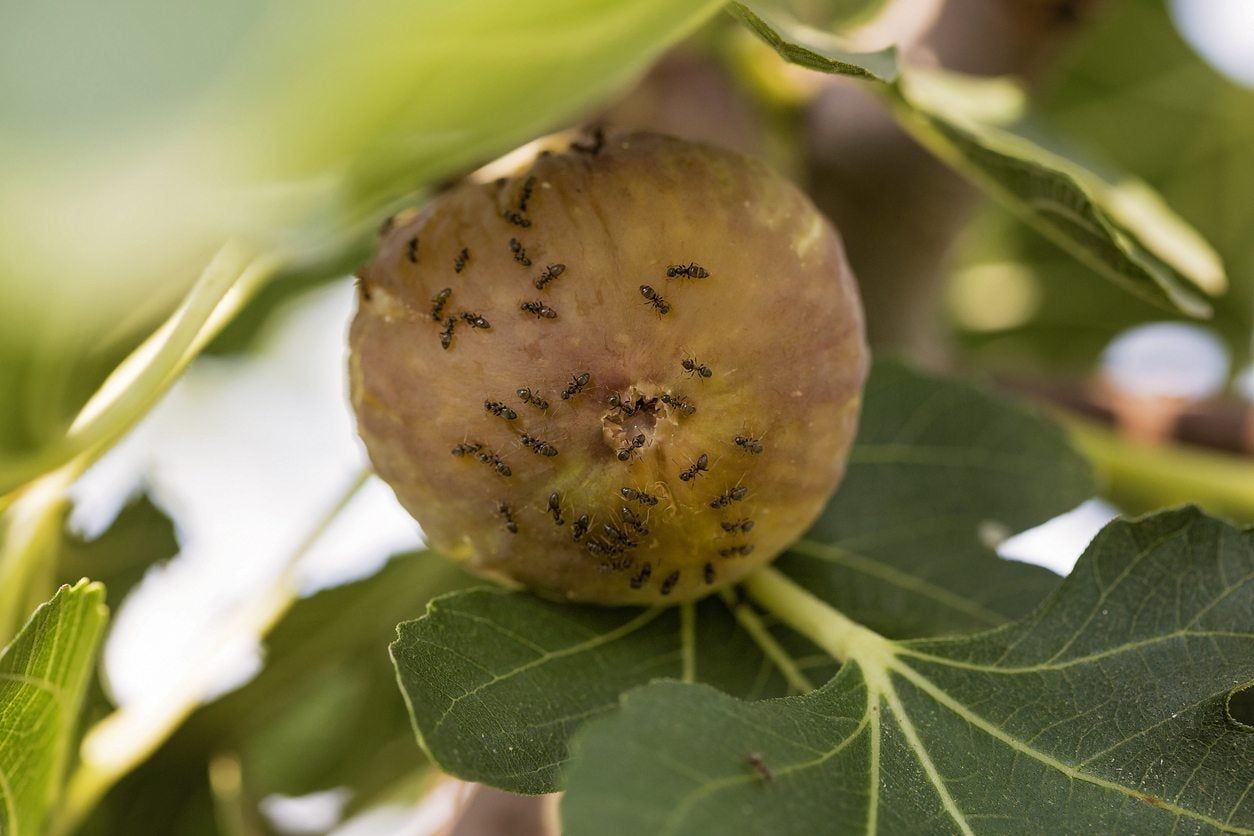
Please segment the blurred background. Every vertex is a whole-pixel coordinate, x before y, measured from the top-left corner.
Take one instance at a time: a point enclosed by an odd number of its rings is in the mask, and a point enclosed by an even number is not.
[[[1098,469],[1103,494],[1062,517],[1000,543],[999,554],[1066,572],[1097,529],[1114,516],[1192,500],[1239,521],[1254,521],[1254,9],[1248,0],[790,0],[782,5],[814,27],[841,32],[868,48],[897,42],[909,62],[1028,81],[1034,119],[1066,137],[1072,157],[1139,175],[1217,249],[1232,285],[1209,322],[1185,321],[1102,280],[974,190],[912,142],[858,83],[788,66],[732,20],[717,16],[670,48],[641,78],[624,79],[610,104],[585,102],[575,118],[520,126],[515,141],[578,124],[659,130],[759,154],[801,184],[841,230],[861,285],[875,351],[985,379],[1054,410]],[[552,826],[549,808],[441,778],[423,766],[383,649],[397,622],[417,615],[425,597],[469,582],[454,569],[424,560],[419,529],[380,482],[366,477],[344,389],[345,333],[355,300],[349,272],[369,245],[315,248],[291,274],[266,286],[138,425],[74,484],[61,577],[105,580],[114,615],[89,720],[110,720],[88,743],[102,763],[125,763],[139,740],[168,741],[118,783],[84,824],[84,833],[145,833],[159,821],[172,833],[542,833]],[[58,21],[58,79],[108,65],[113,74],[60,85],[55,99],[33,99],[35,86],[0,81],[0,146],[17,180],[0,194],[1,242],[18,234],[73,242],[56,267],[62,282],[24,282],[35,273],[16,248],[0,253],[0,385],[13,396],[0,409],[0,449],[17,470],[185,292],[194,275],[148,284],[175,260],[149,246],[150,262],[95,284],[73,281],[118,247],[112,218],[146,241],[179,235],[188,216],[215,212],[232,165],[194,168],[212,183],[196,206],[176,192],[202,120],[249,108],[220,100],[172,121],[170,108],[215,75],[256,69],[246,42],[275,22],[238,1],[211,13],[182,8],[153,13],[141,39],[114,15],[128,4],[64,5],[75,22]],[[0,10],[0,79],[48,67],[30,35],[48,16],[10,5]],[[269,194],[225,215],[242,226],[302,207],[301,235],[319,235],[319,185],[295,195]],[[82,150],[82,170],[49,172],[31,133],[56,148]],[[489,160],[472,144],[436,178],[453,180]],[[257,143],[254,129],[227,120],[231,143]],[[163,74],[169,40],[194,52]],[[209,258],[200,241],[184,235],[179,253]],[[83,177],[93,180],[85,201],[65,197]],[[369,40],[328,52],[342,62]]]

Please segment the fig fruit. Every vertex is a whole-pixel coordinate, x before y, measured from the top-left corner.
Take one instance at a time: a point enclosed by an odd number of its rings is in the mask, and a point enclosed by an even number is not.
[[[838,234],[799,190],[756,160],[728,151],[646,132],[574,143],[563,153],[543,153],[514,177],[456,186],[386,231],[376,258],[359,273],[359,308],[351,329],[350,388],[361,434],[376,470],[421,525],[431,545],[474,571],[557,599],[612,605],[691,601],[736,581],[777,555],[812,523],[841,478],[855,429],[868,359],[860,303]]]

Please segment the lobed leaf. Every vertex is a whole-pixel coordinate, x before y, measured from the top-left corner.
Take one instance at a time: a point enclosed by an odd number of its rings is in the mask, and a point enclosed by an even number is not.
[[[563,809],[564,833],[808,833],[824,831],[1001,833],[1088,832],[1165,833],[1254,832],[1254,734],[1230,712],[1254,676],[1254,530],[1241,531],[1190,508],[1108,526],[1093,542],[1070,577],[1034,614],[1012,625],[968,637],[892,642],[855,626],[849,661],[825,688],[804,696],[747,704],[707,688],[660,682],[627,694],[618,713],[589,725],[576,743]]]
[[[0,759],[0,833],[17,836],[38,834],[60,786],[86,686],[94,670],[96,650],[107,619],[102,585],[82,580],[72,586],[62,586],[50,601],[40,606],[10,644],[0,652]]]

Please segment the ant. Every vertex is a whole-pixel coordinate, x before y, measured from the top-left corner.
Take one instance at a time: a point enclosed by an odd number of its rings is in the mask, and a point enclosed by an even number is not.
[[[590,376],[588,372],[584,372],[572,377],[572,381],[561,394],[562,400],[567,400],[580,393],[589,381]]]
[[[496,416],[505,418],[507,420],[515,420],[517,417],[517,413],[506,405],[500,402],[484,400],[484,409],[488,412]]]
[[[504,219],[513,224],[523,228],[529,228],[533,223],[517,211],[507,210],[502,215]]]
[[[559,526],[565,524],[561,514],[560,496],[558,492],[554,492],[549,495],[547,510],[552,515],[555,522]]]
[[[638,544],[627,532],[615,525],[607,522],[603,523],[602,527],[606,535],[621,543],[622,547],[629,548],[635,548]]]
[[[642,433],[636,435],[633,439],[629,440],[625,446],[617,452],[617,458],[621,461],[627,461],[635,451],[643,447],[646,441],[646,436]]]
[[[540,318],[547,318],[552,319],[557,317],[557,312],[550,307],[539,301],[527,301],[520,304],[521,310],[531,313]]]
[[[703,279],[709,277],[709,272],[700,265],[692,261],[687,265],[669,265],[665,274],[668,278],[685,277],[693,279]]]
[[[734,502],[743,500],[747,494],[747,487],[741,486],[729,490],[713,500],[709,503],[709,507],[715,509],[725,508]]]
[[[742,519],[734,522],[723,521],[719,524],[725,532],[732,533],[738,532],[743,533],[747,533],[751,531],[755,524],[753,520],[749,519]]]
[[[760,454],[763,450],[763,446],[760,442],[760,438],[754,438],[743,435],[736,435],[733,440],[735,444],[747,452],[755,454]]]
[[[619,395],[615,394],[609,397],[607,402],[612,409],[620,410],[625,417],[630,417],[636,413],[638,408],[637,405],[625,402],[621,399]]]
[[[407,257],[410,262],[416,264],[417,260],[419,245],[419,238],[416,236],[409,239],[407,243]]]
[[[680,579],[680,570],[675,570],[664,579],[659,590],[661,595],[665,596],[670,594]]]
[[[720,556],[724,557],[737,556],[746,556],[754,552],[755,546],[751,544],[745,544],[724,548],[719,551]]]
[[[703,578],[706,584],[712,584],[715,579],[715,570],[712,563],[706,562],[703,567]]]
[[[686,416],[691,416],[696,410],[696,406],[682,396],[673,395],[669,393],[664,393],[661,397],[662,402],[674,408]]]
[[[480,329],[490,329],[490,325],[488,321],[479,314],[471,312],[462,312],[460,316],[465,321],[473,328]]]
[[[466,265],[470,257],[470,253],[468,248],[463,248],[456,257],[454,261],[454,266],[455,272],[460,274]]]
[[[499,474],[504,477],[508,477],[512,475],[512,471],[506,463],[497,454],[487,451],[478,453],[478,458],[481,462],[492,465]]]
[[[482,445],[478,443],[470,442],[459,444],[452,449],[452,455],[460,457],[475,453],[482,449]]]
[[[537,278],[534,283],[536,289],[543,290],[545,286],[558,277],[566,270],[565,265],[561,263],[548,265],[544,271]]]
[[[619,510],[625,525],[635,531],[637,535],[643,537],[648,535],[649,531],[643,520],[628,507],[624,506]]]
[[[652,567],[650,563],[645,563],[640,569],[637,574],[632,577],[630,583],[632,589],[640,589],[649,579],[652,573]]]
[[[509,243],[510,249],[513,254],[514,260],[525,267],[530,267],[532,263],[526,254],[525,248],[519,240],[515,238],[511,238]]]
[[[554,446],[532,436],[524,434],[521,438],[521,443],[525,446],[530,448],[537,454],[547,457],[552,457],[558,455],[558,450]]]
[[[712,377],[712,370],[707,366],[703,364],[699,364],[694,358],[686,358],[681,361],[681,365],[687,374],[697,376],[704,379],[708,379]]]
[[[445,327],[440,334],[440,341],[443,349],[447,350],[451,345],[454,329],[457,322],[457,318],[449,317],[445,323]]]
[[[641,285],[639,288],[640,293],[647,301],[652,306],[662,315],[669,313],[671,309],[668,303],[649,285]]]
[[[512,534],[518,534],[518,527],[516,522],[508,505],[504,502],[498,502],[497,511],[498,515],[502,517],[505,522],[506,529]]]
[[[435,295],[432,299],[431,319],[439,323],[443,318],[443,310],[452,292],[452,288],[444,288]]]
[[[628,501],[637,501],[648,506],[656,506],[658,503],[658,497],[630,487],[622,487],[620,490],[621,495]]]
[[[708,471],[708,455],[702,452],[695,463],[680,473],[679,477],[682,481],[686,482],[694,480],[700,473]]]
[[[518,388],[517,393],[518,397],[524,402],[532,405],[543,411],[549,409],[549,403],[538,395],[538,393],[534,393],[528,388]]]
[[[584,537],[588,530],[589,526],[589,516],[583,513],[572,525],[573,542],[578,542]]]
[[[761,754],[757,752],[751,752],[746,755],[745,760],[748,765],[753,768],[762,779],[766,781],[772,780],[774,776],[770,769],[766,765]]]
[[[524,182],[521,189],[518,205],[519,212],[526,212],[536,180],[535,176],[529,176]]]

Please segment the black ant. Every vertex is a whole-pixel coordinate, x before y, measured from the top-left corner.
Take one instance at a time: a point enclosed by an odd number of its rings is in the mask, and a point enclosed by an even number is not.
[[[459,316],[473,328],[480,329],[490,329],[490,325],[488,321],[479,314],[471,312],[462,312]]]
[[[703,364],[699,364],[694,358],[686,358],[681,361],[681,365],[686,373],[705,379],[711,378],[713,373],[709,367]]]
[[[682,481],[686,482],[694,480],[700,473],[708,471],[708,455],[702,452],[695,463],[680,473],[679,477]]]
[[[552,515],[555,522],[559,526],[565,524],[561,514],[560,496],[558,492],[554,492],[549,495],[547,510]]]
[[[570,148],[575,151],[595,156],[603,149],[605,142],[605,134],[602,128],[598,127],[591,130],[591,143],[584,143],[577,141],[571,143]]]
[[[435,295],[432,299],[431,319],[439,323],[443,318],[443,310],[452,292],[452,288],[444,288]]]
[[[451,345],[454,329],[457,322],[457,318],[449,317],[445,323],[445,327],[440,334],[440,341],[443,349],[447,350]]]
[[[538,393],[534,393],[528,388],[518,388],[517,393],[518,397],[525,403],[531,404],[541,410],[549,410],[549,403],[538,395]]]
[[[729,522],[724,520],[720,524],[722,528],[725,532],[732,533],[738,532],[743,533],[748,533],[753,529],[755,524],[753,520],[749,519],[741,519],[741,520]]]
[[[537,454],[547,457],[552,457],[558,455],[557,448],[548,443],[529,435],[524,434],[520,440],[523,445],[530,448]]]
[[[552,308],[539,301],[526,301],[520,304],[521,310],[533,314],[539,318],[547,318],[552,319],[557,317],[557,312]]]
[[[585,514],[579,517],[572,525],[573,541],[578,542],[584,537],[588,530],[589,526],[589,516]]]
[[[673,395],[669,393],[664,393],[661,397],[661,401],[677,410],[685,416],[690,416],[695,413],[696,407],[693,403],[682,396]]]
[[[642,433],[636,435],[633,439],[629,440],[625,446],[617,452],[617,458],[621,461],[627,461],[633,454],[637,450],[643,447],[646,441],[646,436]]]
[[[416,236],[409,239],[407,243],[407,257],[410,262],[416,265],[419,247],[419,238]]]
[[[625,525],[635,531],[637,535],[643,537],[648,535],[649,531],[643,520],[628,507],[624,506],[619,510]]]
[[[491,465],[501,476],[508,477],[512,475],[512,471],[506,463],[497,454],[487,451],[478,453],[478,461]]]
[[[760,442],[760,439],[742,435],[736,435],[733,440],[735,444],[747,452],[755,454],[760,454],[763,450],[763,446]]]
[[[520,212],[526,212],[536,180],[535,176],[529,176],[524,182],[522,186],[518,203],[518,208]]]
[[[518,527],[516,522],[508,505],[503,502],[499,502],[497,508],[498,515],[502,517],[505,522],[506,529],[512,534],[518,534]]]
[[[482,445],[478,443],[469,442],[459,444],[452,449],[452,455],[460,457],[475,453],[482,449]]]
[[[514,260],[525,267],[530,267],[532,263],[527,255],[524,247],[520,241],[515,238],[511,238],[509,243],[510,249],[513,254]]]
[[[709,503],[709,507],[715,509],[725,508],[734,502],[743,500],[747,494],[747,487],[740,486],[729,490],[713,500]]]
[[[706,562],[703,567],[703,578],[706,584],[712,584],[715,579],[715,570],[712,563]]]
[[[615,394],[609,397],[607,402],[611,408],[622,412],[625,417],[630,417],[636,413],[638,408],[636,405],[623,401],[619,395]]]
[[[628,501],[637,501],[648,506],[656,506],[658,503],[658,497],[630,487],[622,487],[620,490],[621,495]]]
[[[746,556],[754,552],[755,546],[751,544],[745,544],[724,548],[719,551],[720,556],[724,557],[737,556]]]
[[[647,301],[652,306],[662,315],[669,313],[671,309],[668,303],[649,285],[641,285],[639,288],[640,293]]]
[[[590,376],[588,372],[584,372],[572,377],[572,381],[561,394],[562,400],[567,400],[580,393],[589,381]]]
[[[562,274],[566,269],[564,264],[558,263],[548,265],[544,271],[538,276],[534,283],[535,287],[539,290],[543,290],[545,286]]]
[[[454,261],[454,268],[456,273],[461,273],[470,258],[470,253],[468,248],[463,248],[456,257]]]
[[[748,765],[753,768],[762,779],[766,781],[772,780],[774,776],[770,769],[766,765],[761,754],[757,752],[751,752],[746,755],[745,760]]]
[[[486,411],[496,416],[505,418],[507,420],[513,420],[517,418],[517,414],[514,410],[503,403],[494,401],[485,400],[483,405]]]
[[[652,573],[652,567],[650,563],[644,563],[641,567],[637,574],[632,577],[630,583],[632,589],[640,589],[649,579]]]
[[[502,217],[512,224],[516,225],[523,228],[528,228],[532,225],[531,221],[518,212],[513,210],[508,210],[503,213]]]
[[[635,548],[638,544],[626,531],[611,523],[603,523],[602,527],[606,535],[621,543],[624,548]]]
[[[680,570],[675,570],[664,579],[659,590],[661,595],[665,596],[670,594],[680,579]]]
[[[705,268],[694,262],[692,262],[687,265],[669,265],[665,274],[668,278],[685,277],[693,279],[703,279],[709,277],[709,273]]]

